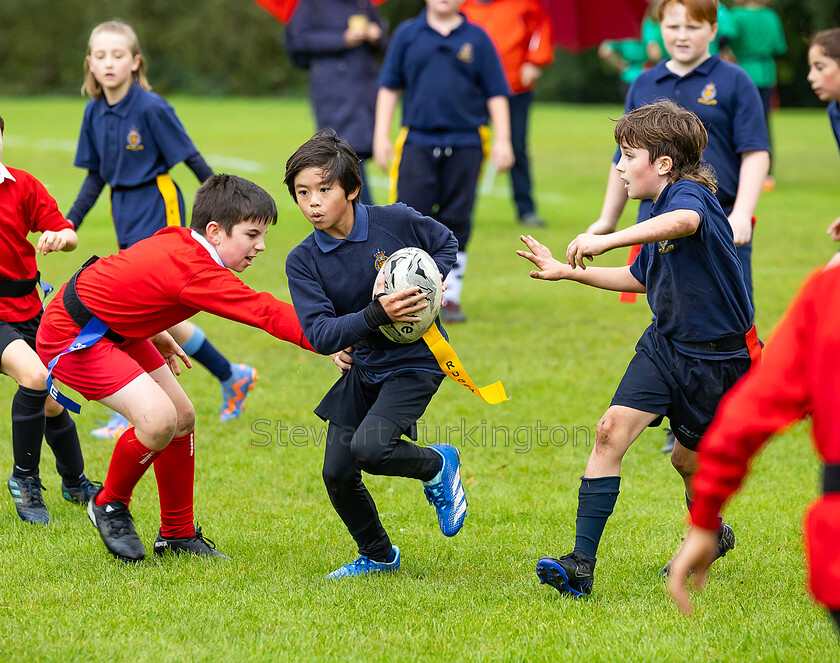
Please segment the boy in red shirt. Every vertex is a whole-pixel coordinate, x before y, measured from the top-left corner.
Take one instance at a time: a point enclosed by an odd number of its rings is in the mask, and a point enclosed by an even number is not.
[[[165,330],[202,310],[262,329],[274,336],[311,350],[291,305],[279,301],[267,292],[256,293],[229,271],[243,272],[263,249],[266,230],[278,220],[276,206],[270,195],[252,182],[232,175],[213,175],[196,191],[190,228],[168,227],[114,255],[89,261],[61,290],[46,310],[37,338],[39,355],[55,377],[90,400],[97,400],[135,423],[117,441],[103,488],[88,505],[88,514],[110,553],[124,561],[140,561],[146,556],[128,508],[134,486],[153,464],[160,494],[161,528],[153,548],[156,555],[169,551],[223,557],[193,526],[194,409],[173,374],[179,375],[178,356],[189,367],[189,358]],[[50,392],[60,400],[64,397],[55,390]]]
[[[840,323],[840,267],[830,267],[814,274],[806,282],[764,348],[761,364],[736,385],[724,399],[703,441],[698,459],[698,470],[693,478],[694,502],[691,509],[692,526],[681,549],[671,563],[669,589],[671,595],[686,614],[693,610],[684,584],[691,570],[696,570],[695,586],[702,587],[715,546],[720,512],[724,504],[739,488],[749,469],[749,463],[771,435],[808,416],[812,418],[812,432],[817,452],[824,465],[823,495],[812,504],[805,517],[804,532],[808,565],[808,584],[814,598],[828,609],[840,630],[840,491],[840,398],[838,336]]]
[[[39,467],[42,440],[45,436],[56,457],[56,466],[62,477],[62,494],[68,501],[83,503],[88,501],[96,489],[84,474],[84,463],[74,422],[63,408],[48,396],[46,385],[47,371],[35,352],[35,336],[41,316],[42,304],[36,288],[39,280],[35,253],[47,254],[53,251],[72,251],[79,243],[71,223],[62,216],[55,201],[38,180],[25,171],[6,167],[0,162],[0,224],[4,241],[0,243],[0,371],[15,380],[19,386],[11,404],[14,467],[7,484],[19,517],[26,522],[45,524],[49,523],[49,514],[42,497]],[[26,239],[29,232],[42,232],[36,248]],[[2,156],[4,121],[0,116],[0,156]]]

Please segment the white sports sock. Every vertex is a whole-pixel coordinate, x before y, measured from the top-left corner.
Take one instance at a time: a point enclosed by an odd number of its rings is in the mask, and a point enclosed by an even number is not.
[[[459,304],[463,287],[463,278],[466,270],[467,258],[466,252],[458,251],[455,264],[445,280],[448,289],[443,293],[446,300],[455,304]]]

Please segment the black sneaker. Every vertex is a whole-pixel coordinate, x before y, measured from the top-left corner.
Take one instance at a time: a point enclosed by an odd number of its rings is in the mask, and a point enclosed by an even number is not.
[[[92,481],[86,477],[83,477],[80,484],[74,487],[70,487],[62,480],[61,490],[63,498],[70,502],[85,505],[103,488],[102,483]]]
[[[44,502],[41,491],[46,490],[38,477],[17,477],[13,472],[7,483],[9,491],[14,501],[18,516],[25,522],[48,524],[50,520],[49,514]]]
[[[118,501],[111,502],[101,506],[96,505],[95,500],[91,498],[86,509],[91,521],[98,530],[105,546],[114,557],[124,562],[136,562],[145,559],[145,550],[136,532],[131,514],[126,504]]]
[[[536,569],[537,574],[542,584],[548,584],[563,594],[569,594],[575,597],[581,597],[590,594],[594,580],[594,573],[595,559],[580,552],[576,551],[559,558],[543,557],[537,562]]]
[[[734,532],[731,527],[726,523],[722,521],[718,534],[718,547],[713,558],[711,563],[724,556],[735,547],[735,537]],[[664,578],[669,577],[673,557],[659,573]],[[693,574],[695,570],[691,568],[689,575]]]
[[[201,528],[197,527],[193,536],[182,538],[163,538],[160,530],[154,544],[154,554],[158,555],[162,555],[169,551],[175,554],[187,553],[196,555],[228,559],[229,557],[217,550],[213,541],[208,539],[203,536]]]

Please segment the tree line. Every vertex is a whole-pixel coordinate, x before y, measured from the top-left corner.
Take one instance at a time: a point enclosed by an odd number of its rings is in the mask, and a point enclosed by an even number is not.
[[[150,81],[160,94],[178,93],[209,96],[238,95],[272,95],[299,96],[306,93],[306,73],[290,63],[283,48],[283,25],[249,0],[1,0],[0,5],[0,95],[78,94],[82,83],[82,67],[90,29],[99,22],[119,17],[135,27],[148,60]],[[808,40],[815,31],[840,25],[840,4],[831,0],[777,0],[772,4],[782,17],[790,52],[778,60],[780,101],[785,106],[807,106],[820,105],[806,82]],[[617,74],[599,60],[595,49],[574,55],[557,49],[555,63],[546,70],[537,90],[537,98],[544,101],[620,103]],[[392,29],[402,21],[417,14],[423,5],[422,0],[389,0],[379,8]]]

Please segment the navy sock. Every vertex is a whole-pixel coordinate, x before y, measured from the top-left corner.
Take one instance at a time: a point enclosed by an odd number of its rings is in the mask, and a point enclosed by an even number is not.
[[[392,548],[391,552],[388,555],[384,561],[387,563],[393,563],[396,558],[396,551]]]
[[[590,479],[581,477],[576,523],[576,529],[575,550],[595,558],[600,540],[608,518],[612,514],[619,492],[620,476],[610,476]]]
[[[78,487],[84,475],[84,461],[75,424],[65,408],[57,417],[46,417],[46,423],[44,436],[56,459],[56,469],[68,487]]]
[[[189,354],[204,366],[221,382],[223,382],[231,377],[232,373],[229,361],[205,338],[203,342],[196,351]]]
[[[47,396],[47,390],[34,390],[20,385],[13,399],[11,408],[13,452],[14,464],[14,474],[20,477],[38,477],[42,440],[45,428],[45,420],[44,407]]]

